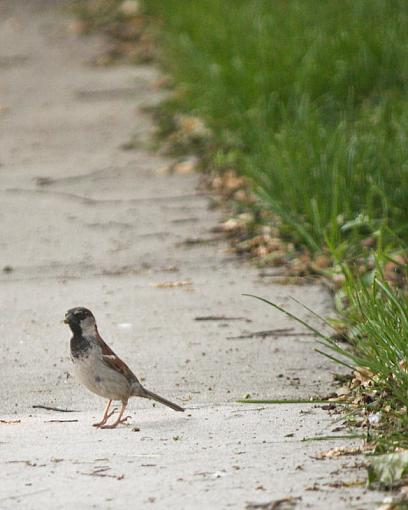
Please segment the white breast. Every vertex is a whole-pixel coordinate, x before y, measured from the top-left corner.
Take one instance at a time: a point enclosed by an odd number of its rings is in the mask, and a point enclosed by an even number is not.
[[[74,369],[76,377],[88,390],[107,399],[127,401],[130,394],[130,385],[126,378],[121,374],[112,369],[103,362],[101,349],[99,345],[91,344],[91,347],[84,355],[74,359]]]

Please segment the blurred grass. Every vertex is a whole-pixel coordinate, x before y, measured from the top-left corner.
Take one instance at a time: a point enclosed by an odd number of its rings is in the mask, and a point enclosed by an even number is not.
[[[201,116],[214,132],[218,147],[212,162],[221,166],[227,163],[252,179],[255,188],[265,205],[280,215],[290,236],[313,250],[319,250],[324,244],[340,250],[348,243],[386,228],[406,241],[408,236],[408,146],[406,139],[408,124],[408,97],[406,84],[408,76],[408,3],[398,0],[317,0],[201,0],[193,4],[187,0],[145,0],[145,11],[160,19],[164,62],[182,93],[178,95],[177,108]]]

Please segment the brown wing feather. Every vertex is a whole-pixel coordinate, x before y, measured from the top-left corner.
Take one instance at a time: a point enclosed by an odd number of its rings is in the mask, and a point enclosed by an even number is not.
[[[112,349],[108,346],[99,334],[99,333],[97,330],[96,339],[97,341],[101,347],[102,351],[102,354],[107,355],[111,355],[116,356],[116,355]]]
[[[114,370],[121,373],[130,382],[138,382],[138,379],[128,366],[119,358],[115,355],[103,355],[102,357],[105,364]]]
[[[103,359],[106,365],[124,375],[129,381],[133,381],[138,382],[138,380],[134,373],[131,370],[114,352],[105,342],[97,332],[97,341],[101,347],[102,351]]]

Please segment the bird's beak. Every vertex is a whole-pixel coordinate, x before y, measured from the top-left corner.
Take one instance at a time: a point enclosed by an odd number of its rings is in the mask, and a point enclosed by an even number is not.
[[[69,322],[66,316],[63,321],[65,324],[68,324]]]
[[[69,324],[70,320],[72,316],[70,313],[66,313],[64,319],[64,321],[62,321],[66,324]]]

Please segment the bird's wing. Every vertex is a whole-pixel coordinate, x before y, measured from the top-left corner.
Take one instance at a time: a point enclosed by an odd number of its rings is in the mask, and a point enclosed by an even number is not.
[[[114,352],[106,343],[97,332],[96,338],[97,342],[100,346],[102,351],[102,358],[105,364],[110,367],[110,368],[119,372],[131,382],[139,382],[135,374],[131,370]]]
[[[108,346],[99,334],[98,331],[96,335],[96,340],[97,342],[100,346],[102,350],[102,354],[107,355],[116,356],[116,355],[112,349]]]
[[[120,358],[115,355],[109,355],[103,354],[102,357],[104,363],[110,368],[120,373],[130,382],[139,382],[136,376],[131,370]]]

